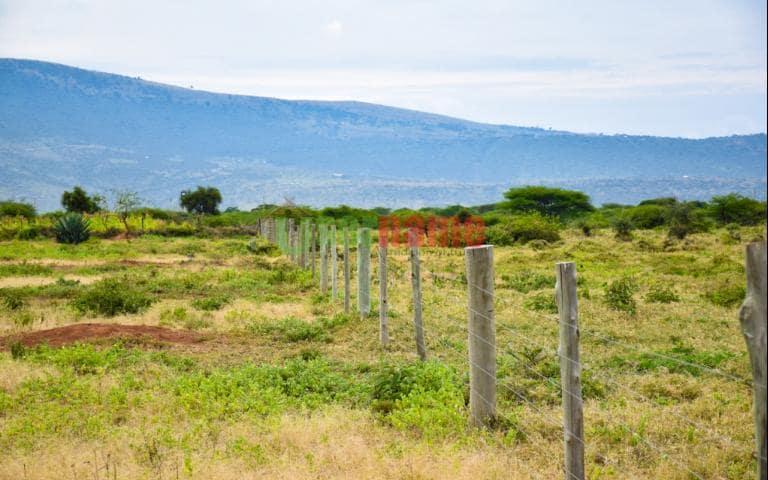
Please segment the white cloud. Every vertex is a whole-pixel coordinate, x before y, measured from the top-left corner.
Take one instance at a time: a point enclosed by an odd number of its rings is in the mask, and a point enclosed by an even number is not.
[[[325,24],[325,30],[330,34],[334,36],[340,36],[343,32],[343,25],[340,20],[335,19]]]

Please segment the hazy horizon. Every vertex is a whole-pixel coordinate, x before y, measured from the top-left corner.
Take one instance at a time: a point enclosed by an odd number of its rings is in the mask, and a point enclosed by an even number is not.
[[[557,2],[520,2],[484,1],[469,8],[460,2],[328,2],[324,4],[286,5],[268,1],[227,3],[226,7],[195,2],[157,4],[139,1],[128,4],[82,0],[38,1],[0,0],[0,56],[47,61],[213,92],[293,99],[362,101],[439,114],[485,123],[539,127],[583,133],[647,135],[693,138],[766,132],[766,5],[753,1],[713,1],[623,5],[599,1],[567,5]]]

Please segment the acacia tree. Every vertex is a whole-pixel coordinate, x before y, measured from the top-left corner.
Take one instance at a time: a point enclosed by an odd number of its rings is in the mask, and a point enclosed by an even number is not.
[[[215,215],[219,214],[218,206],[222,203],[222,196],[219,190],[214,187],[205,187],[199,186],[194,190],[185,190],[180,193],[180,206],[190,213],[194,213],[200,215]]]
[[[133,191],[124,190],[122,191],[115,191],[115,197],[114,210],[118,217],[125,227],[126,233],[130,232],[128,221],[130,214],[140,207],[142,202],[137,193]]]
[[[95,198],[89,196],[83,188],[79,186],[75,186],[71,192],[67,191],[63,192],[61,202],[66,211],[80,213],[94,213],[99,210],[99,206]]]
[[[562,220],[590,212],[594,210],[587,195],[582,192],[541,186],[526,186],[508,190],[504,195],[507,200],[502,203],[502,207],[513,212],[537,212],[545,216],[557,217]]]

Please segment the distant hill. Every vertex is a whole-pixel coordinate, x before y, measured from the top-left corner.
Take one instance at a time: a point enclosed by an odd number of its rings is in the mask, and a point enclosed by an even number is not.
[[[766,175],[766,134],[699,139],[617,135],[587,135],[533,128],[483,124],[432,114],[359,102],[290,101],[272,98],[210,93],[40,61],[0,59],[0,197],[32,200],[41,210],[58,209],[61,191],[78,183],[90,190],[132,189],[156,206],[176,206],[179,191],[202,183],[221,187],[226,204],[246,208],[291,197],[298,203],[317,205],[346,203],[364,206],[418,206],[454,203],[477,204],[496,201],[511,184],[543,183],[584,189],[597,202],[632,202],[652,196],[675,195],[685,198],[703,198],[730,191],[765,197]]]

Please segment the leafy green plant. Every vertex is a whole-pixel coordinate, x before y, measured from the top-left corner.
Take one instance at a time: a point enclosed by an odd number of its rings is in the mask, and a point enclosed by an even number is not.
[[[82,291],[72,302],[72,306],[81,313],[92,313],[107,316],[114,316],[120,314],[133,314],[141,312],[153,303],[153,299],[126,281],[121,281],[117,279],[110,278],[94,283]]]
[[[553,276],[547,275],[532,271],[525,271],[510,275],[502,275],[502,279],[508,287],[522,293],[527,293],[531,291],[549,287],[554,288],[555,280]]]
[[[709,291],[703,296],[715,305],[723,307],[730,308],[740,305],[744,301],[746,294],[746,290],[744,286],[739,284],[724,284]]]
[[[636,315],[637,305],[633,295],[638,291],[638,286],[633,278],[628,276],[612,281],[606,286],[605,295],[605,300],[607,305],[614,310],[626,312],[632,315]]]
[[[614,231],[616,238],[620,240],[627,241],[632,240],[632,232],[635,227],[631,220],[627,216],[621,215],[612,221],[611,225]]]
[[[290,342],[311,341],[326,341],[330,340],[323,326],[319,323],[310,323],[294,317],[287,317],[279,321],[265,324],[255,324],[249,329],[256,333],[271,334],[278,339],[283,339]]]
[[[192,300],[192,306],[197,309],[207,311],[212,311],[221,309],[225,305],[230,302],[230,298],[225,295],[216,295],[208,297]]]
[[[557,313],[558,309],[555,301],[554,294],[550,292],[551,293],[539,293],[529,297],[524,302],[524,306],[530,310],[539,311],[547,313]]]
[[[524,244],[534,240],[543,240],[549,242],[553,242],[557,241],[561,238],[559,233],[561,226],[557,221],[549,217],[545,217],[538,213],[530,213],[513,216],[487,229],[488,242],[498,245],[512,245],[516,243]]]
[[[661,303],[666,304],[680,301],[680,298],[672,287],[671,287],[658,283],[651,286],[645,297],[645,300],[652,303]]]
[[[6,309],[11,310],[19,310],[25,306],[26,302],[24,296],[17,290],[13,290],[9,289],[4,291],[0,295],[0,299],[2,299],[2,304]]]
[[[79,244],[88,240],[90,236],[90,221],[80,214],[74,213],[70,213],[60,218],[54,226],[54,230],[57,242],[68,244]]]

